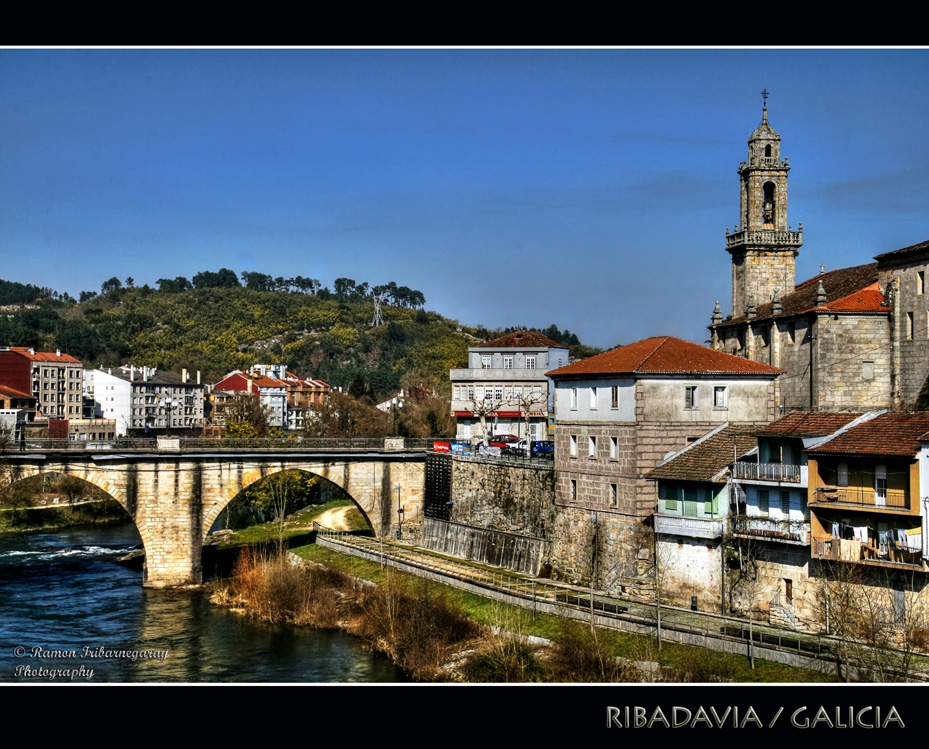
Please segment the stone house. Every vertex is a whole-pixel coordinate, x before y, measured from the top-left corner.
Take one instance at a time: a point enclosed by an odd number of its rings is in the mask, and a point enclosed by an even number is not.
[[[589,573],[585,552],[575,551],[580,545],[567,542],[592,534],[592,512],[597,514],[602,560],[598,584],[608,586],[635,574],[634,558],[640,545],[632,537],[639,532],[641,522],[653,514],[657,497],[654,483],[644,477],[671,452],[677,452],[724,423],[762,426],[774,418],[773,383],[781,370],[666,335],[630,344],[549,372],[555,384],[555,502],[561,527],[556,534],[554,565],[565,577],[581,579]]]
[[[731,468],[736,459],[757,450],[756,426],[734,426],[727,423],[715,429],[663,461],[659,466],[645,475],[647,479],[656,483],[658,500],[653,518],[659,568],[662,574],[662,597],[665,602],[688,607],[696,597],[698,609],[722,612],[724,604],[725,557],[724,538],[732,505],[736,505]]]

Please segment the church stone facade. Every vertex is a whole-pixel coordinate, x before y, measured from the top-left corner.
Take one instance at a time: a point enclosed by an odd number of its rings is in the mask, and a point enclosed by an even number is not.
[[[748,160],[740,163],[741,199],[741,225],[725,237],[732,264],[732,314],[724,319],[717,301],[710,327],[713,348],[785,370],[786,374],[775,381],[775,400],[779,416],[794,410],[853,411],[914,408],[923,393],[923,407],[929,406],[929,331],[929,306],[924,282],[929,263],[929,242],[876,256],[877,262],[827,272],[795,285],[795,261],[802,242],[802,224],[795,231],[787,222],[788,160],[780,157],[780,135],[770,127],[765,106],[761,123],[748,140]]]

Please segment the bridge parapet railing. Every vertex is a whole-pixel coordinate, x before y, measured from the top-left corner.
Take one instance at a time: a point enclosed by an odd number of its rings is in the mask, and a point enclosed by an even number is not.
[[[310,438],[296,435],[275,438],[238,439],[226,438],[175,438],[170,446],[164,439],[148,438],[123,438],[91,441],[48,438],[30,438],[13,443],[9,447],[9,452],[62,451],[157,451],[166,449],[183,451],[194,450],[293,450],[297,451],[318,450],[355,450],[390,451],[431,450],[433,439],[407,438],[398,440],[393,438]]]

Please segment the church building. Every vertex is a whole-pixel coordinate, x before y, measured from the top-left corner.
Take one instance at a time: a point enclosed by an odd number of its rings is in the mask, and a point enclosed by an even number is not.
[[[929,256],[929,241],[876,256],[877,262],[826,272],[796,285],[795,263],[802,241],[802,223],[795,229],[787,223],[789,161],[780,154],[781,137],[769,124],[766,104],[761,122],[748,140],[748,160],[740,163],[740,225],[725,237],[732,264],[732,313],[724,319],[718,301],[709,326],[713,348],[786,370],[775,383],[775,403],[780,416],[794,410],[859,411],[888,408],[907,409],[929,404],[927,377],[929,362],[929,303],[924,285]]]

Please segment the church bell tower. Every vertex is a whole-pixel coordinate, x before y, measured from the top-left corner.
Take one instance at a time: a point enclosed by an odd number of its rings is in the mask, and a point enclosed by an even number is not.
[[[795,232],[787,224],[787,185],[789,162],[780,156],[780,136],[768,123],[766,101],[768,94],[764,91],[763,118],[748,140],[748,160],[741,162],[739,168],[741,196],[740,205],[740,224],[732,234],[726,231],[726,250],[732,255],[732,313],[734,318],[743,317],[750,306],[762,305],[795,290],[795,259],[802,242],[802,223]]]

